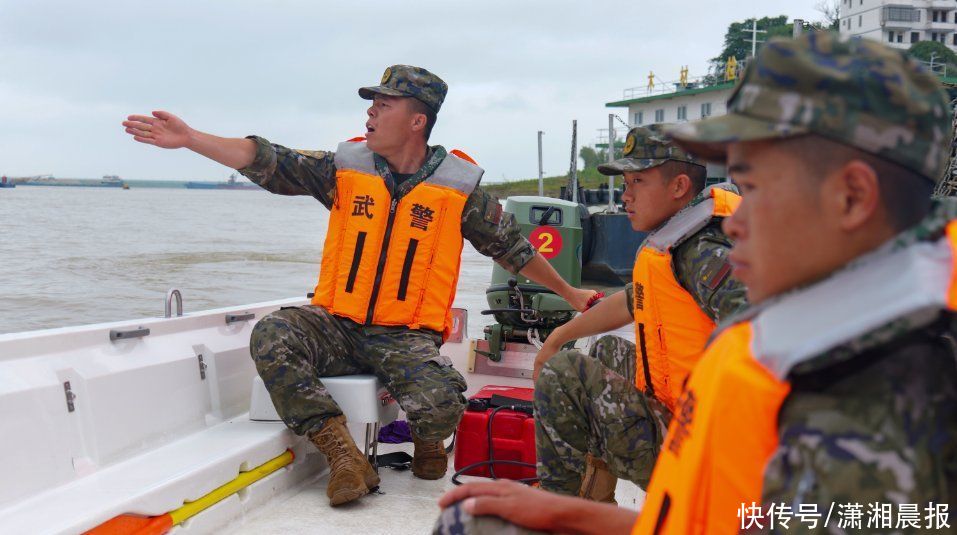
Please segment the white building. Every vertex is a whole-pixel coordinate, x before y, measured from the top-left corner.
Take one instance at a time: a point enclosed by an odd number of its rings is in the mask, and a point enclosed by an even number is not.
[[[881,41],[892,46],[905,49],[920,41],[937,41],[945,44],[953,50],[957,50],[957,3],[953,0],[841,0],[839,25],[841,33]]]
[[[627,108],[627,120],[629,127],[679,123],[699,120],[706,117],[725,115],[727,111],[726,103],[735,85],[734,80],[713,85],[706,85],[700,80],[688,83],[684,88],[680,83],[659,84],[656,88],[635,88],[625,89],[622,100],[606,103],[607,108]],[[615,132],[616,147],[622,147],[626,131],[619,122]],[[596,147],[607,148],[608,144],[607,128],[599,131],[599,137]],[[709,165],[709,176],[715,177],[725,176],[723,167]]]
[[[627,108],[627,121],[631,127],[665,123],[677,123],[697,120],[711,116],[724,115],[726,111],[726,102],[734,86],[734,82],[727,82],[714,85],[697,87],[693,84],[683,89],[679,86],[669,92],[645,94],[631,94],[631,98],[606,103],[607,108]],[[632,90],[625,90],[627,98]]]

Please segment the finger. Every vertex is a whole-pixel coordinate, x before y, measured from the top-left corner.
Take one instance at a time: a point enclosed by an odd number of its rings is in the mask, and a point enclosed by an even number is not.
[[[149,124],[137,121],[125,121],[121,124],[128,128],[133,128],[138,130],[149,131],[153,131],[154,125]]]
[[[509,517],[510,508],[514,505],[514,501],[506,498],[487,496],[481,496],[477,497],[471,497],[465,500],[462,505],[462,509],[467,513],[473,516],[497,516],[507,520],[511,520]]]
[[[145,123],[135,122],[125,122],[124,124],[127,128],[144,132],[153,132],[153,126]]]
[[[472,486],[476,485],[476,483],[467,483],[453,488],[440,497],[438,504],[443,509],[460,501],[468,497]]]
[[[135,136],[146,137],[152,137],[152,132],[142,129],[126,127],[126,132]]]
[[[459,486],[449,491],[439,499],[439,506],[444,508],[472,496],[492,495],[494,496],[501,495],[507,492],[509,486],[504,482],[477,482]]]
[[[133,139],[136,141],[147,144],[154,145],[156,144],[155,140],[150,138],[146,138],[141,136],[138,136],[134,135]]]
[[[149,116],[139,115],[131,115],[126,118],[130,121],[135,121],[152,125],[156,120],[155,118]]]
[[[168,120],[174,117],[173,115],[168,112],[160,110],[152,111],[152,115],[157,118],[163,120]]]

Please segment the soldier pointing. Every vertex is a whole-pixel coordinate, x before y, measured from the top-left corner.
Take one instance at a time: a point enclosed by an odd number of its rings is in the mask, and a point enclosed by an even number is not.
[[[342,412],[318,378],[373,372],[408,414],[415,446],[412,474],[425,479],[440,479],[448,469],[443,440],[452,434],[466,405],[464,378],[438,350],[449,328],[464,239],[505,268],[552,289],[581,311],[595,292],[570,287],[521,235],[514,218],[478,185],[484,171],[466,154],[427,143],[448,89],[444,81],[423,68],[397,64],[386,69],[379,85],[359,88],[359,96],[370,101],[365,137],[342,143],[332,152],[292,150],[259,137],[223,138],[195,130],[173,115],[159,110],[151,116],[132,115],[123,124],[136,141],[165,148],[186,148],[237,170],[262,187],[279,195],[311,195],[331,211],[315,295],[310,305],[280,310],[258,321],[249,344],[253,358],[280,416],[293,431],[310,439],[327,456],[331,470],[327,493],[333,506],[355,500],[379,484],[379,479],[350,436]]]

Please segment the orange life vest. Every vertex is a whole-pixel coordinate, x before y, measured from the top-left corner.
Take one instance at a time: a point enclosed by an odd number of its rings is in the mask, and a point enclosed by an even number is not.
[[[957,309],[957,220],[948,224],[946,236],[936,243],[924,242],[893,251],[881,249],[826,280],[785,297],[757,311],[749,321],[729,326],[711,343],[691,375],[679,403],[653,474],[644,507],[632,534],[738,534],[748,514],[741,514],[742,508],[761,503],[765,467],[778,446],[778,412],[792,390],[787,378],[793,367],[905,316],[930,310]]]
[[[323,253],[319,278],[312,303],[323,307],[333,314],[365,324],[429,329],[445,333],[451,325],[451,306],[455,296],[463,243],[461,220],[466,201],[479,182],[484,171],[462,152],[452,151],[429,177],[399,199],[394,199],[382,178],[377,174],[373,155],[364,142],[346,142],[339,145],[335,153],[336,177],[336,200],[332,208]]]
[[[638,253],[633,273],[633,302],[638,358],[635,382],[638,389],[659,400],[672,412],[688,374],[696,363],[715,327],[715,323],[702,311],[691,294],[680,285],[675,276],[672,261],[672,251],[706,226],[715,218],[729,217],[740,202],[740,197],[731,191],[715,186],[705,192],[707,199],[676,214],[664,226],[648,236]]]

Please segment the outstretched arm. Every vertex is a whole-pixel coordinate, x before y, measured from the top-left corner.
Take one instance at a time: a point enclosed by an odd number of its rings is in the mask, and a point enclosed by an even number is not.
[[[198,131],[190,127],[181,119],[165,111],[153,111],[152,116],[132,115],[122,123],[136,141],[168,149],[185,148],[239,171],[253,182],[273,193],[284,195],[311,195],[329,208],[334,204],[336,188],[334,152],[295,150],[272,144],[260,137],[238,138],[225,138]]]
[[[533,379],[537,380],[539,373],[546,362],[560,350],[562,346],[573,340],[605,333],[622,327],[632,322],[632,317],[629,312],[630,306],[626,291],[620,291],[603,300],[593,307],[552,331],[545,340],[535,359],[533,375]]]
[[[186,148],[229,167],[236,169],[242,169],[253,163],[256,155],[256,144],[253,140],[244,138],[224,138],[201,132],[190,127],[179,117],[164,111],[153,111],[152,116],[138,115],[131,115],[122,123],[126,130],[136,141],[168,149]]]
[[[520,272],[521,275],[538,284],[550,289],[563,298],[574,308],[581,312],[587,308],[589,300],[596,295],[597,291],[575,288],[564,280],[544,257],[536,253]]]

